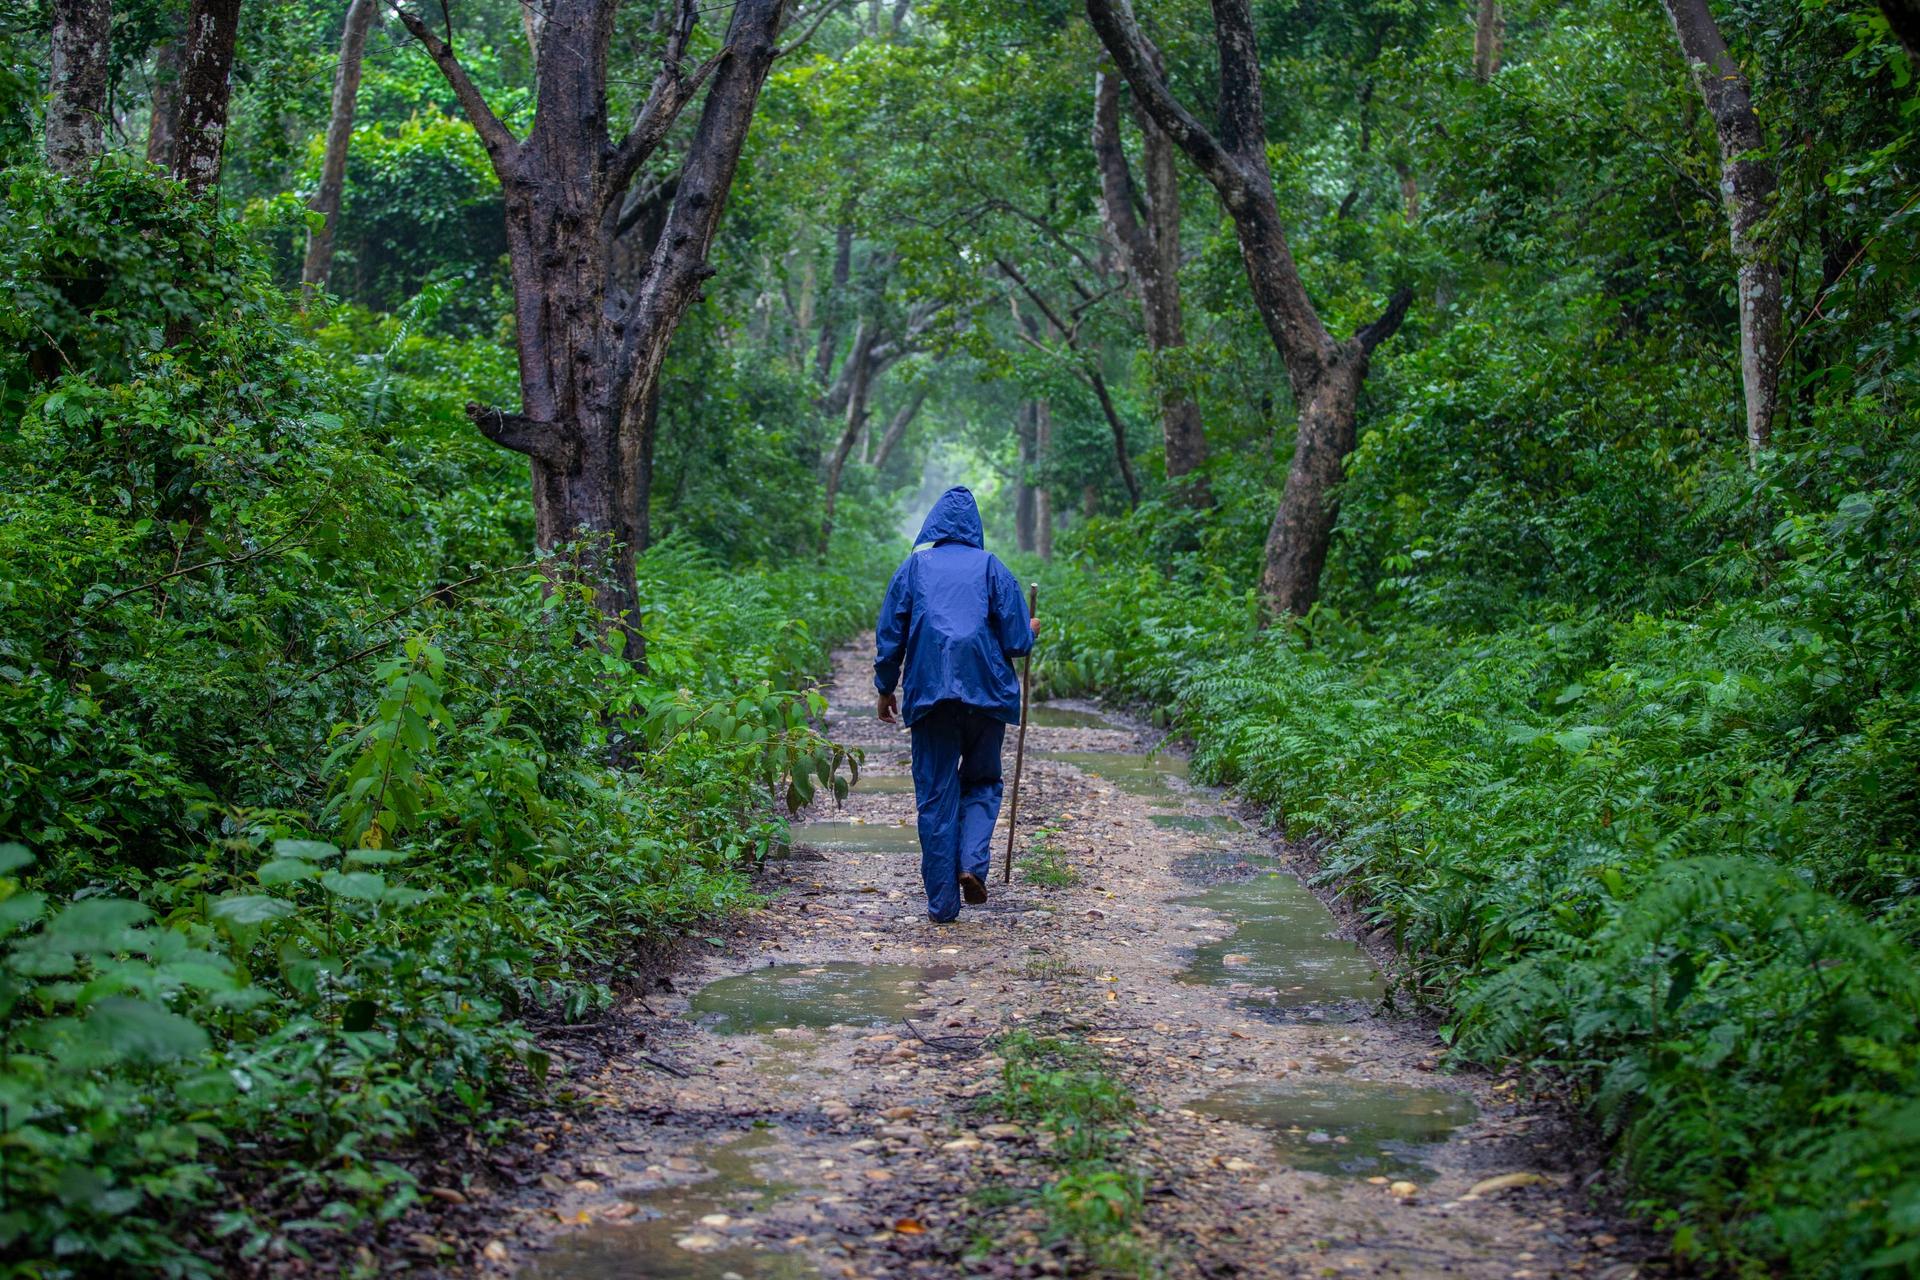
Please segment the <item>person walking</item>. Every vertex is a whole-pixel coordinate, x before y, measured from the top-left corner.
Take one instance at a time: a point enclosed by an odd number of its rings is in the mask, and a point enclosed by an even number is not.
[[[909,728],[923,880],[931,921],[947,924],[959,915],[962,900],[974,906],[986,902],[992,835],[1002,797],[1001,755],[1005,726],[1019,723],[1021,691],[1012,660],[1031,651],[1040,623],[1028,615],[1017,578],[998,558],[984,550],[983,528],[974,496],[964,487],[951,487],[936,500],[908,557],[891,578],[877,621],[875,671],[879,719]]]

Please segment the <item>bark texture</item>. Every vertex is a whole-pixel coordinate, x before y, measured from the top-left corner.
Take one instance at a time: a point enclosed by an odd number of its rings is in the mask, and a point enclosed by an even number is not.
[[[1682,51],[1715,126],[1722,163],[1721,190],[1728,217],[1731,245],[1736,265],[1740,336],[1740,359],[1745,405],[1746,432],[1750,461],[1768,446],[1778,410],[1783,318],[1782,278],[1777,253],[1767,239],[1764,225],[1773,205],[1776,183],[1774,171],[1764,154],[1766,139],[1753,105],[1748,80],[1732,57],[1705,0],[1666,0],[1666,7]]]
[[[240,0],[193,0],[188,13],[180,88],[176,140],[170,163],[171,174],[197,197],[217,187],[222,169],[230,99],[230,80],[241,5]]]
[[[1147,111],[1135,112],[1141,133],[1145,191],[1136,188],[1121,137],[1121,77],[1108,65],[1096,73],[1092,144],[1099,170],[1103,219],[1141,306],[1148,347],[1156,361],[1185,345],[1183,314],[1178,277],[1180,261],[1180,206],[1173,144]],[[1199,408],[1193,398],[1157,375],[1167,477],[1180,482],[1205,462],[1207,449]],[[1190,500],[1203,505],[1211,500],[1203,481],[1198,478],[1177,488]],[[1156,74],[1160,72],[1157,54],[1148,48]]]
[[[367,38],[377,12],[376,0],[352,0],[346,15],[335,74],[320,184],[308,208],[322,215],[323,223],[318,230],[310,232],[302,273],[303,297],[325,289],[329,281],[335,236]]]
[[[1476,16],[1474,51],[1474,72],[1477,79],[1484,83],[1492,78],[1500,66],[1502,41],[1504,30],[1504,18],[1499,0],[1478,0]]]
[[[104,149],[104,124],[108,107],[109,40],[112,12],[110,0],[53,0],[49,60],[49,98],[45,127],[45,154],[50,169],[68,175],[81,175],[90,169]]]
[[[1086,0],[1088,15],[1104,46],[1144,109],[1214,187],[1233,222],[1253,300],[1287,373],[1299,414],[1292,466],[1266,541],[1262,586],[1271,609],[1303,615],[1314,603],[1337,515],[1336,487],[1356,438],[1357,401],[1374,349],[1399,328],[1412,297],[1408,290],[1396,293],[1379,318],[1350,337],[1338,340],[1327,331],[1301,280],[1291,254],[1267,162],[1259,62],[1248,0],[1212,0],[1220,73],[1219,111],[1211,130],[1174,97],[1126,0]]]
[[[150,164],[170,169],[177,141],[180,83],[185,63],[185,47],[183,39],[177,37],[160,44],[155,51],[150,83],[150,114],[145,157]]]
[[[678,0],[666,25],[663,65],[623,139],[611,138],[607,104],[608,59],[617,0],[549,0],[538,40],[536,109],[529,135],[519,140],[499,121],[450,46],[417,15],[402,10],[400,19],[440,68],[481,140],[503,189],[521,391],[519,412],[470,403],[467,413],[487,438],[529,457],[538,545],[575,547],[576,570],[592,587],[609,629],[626,635],[629,657],[642,658],[634,557],[648,542],[659,378],[670,338],[711,269],[707,259],[760,90],[778,50],[785,0],[737,0],[720,53],[691,66],[686,51],[703,7],[693,0]],[[676,174],[651,254],[629,281],[613,278],[617,239],[645,219],[626,220],[629,187],[704,84],[706,97]]]

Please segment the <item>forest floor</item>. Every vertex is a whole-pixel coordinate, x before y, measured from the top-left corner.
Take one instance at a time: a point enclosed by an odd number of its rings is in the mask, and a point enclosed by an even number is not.
[[[943,927],[925,919],[904,732],[873,719],[868,646],[840,651],[830,692],[833,735],[867,748],[863,780],[843,806],[821,805],[796,826],[792,857],[770,861],[759,886],[770,899],[620,1005],[581,1050],[558,1042],[579,1105],[522,1147],[509,1176],[441,1199],[468,1200],[455,1274],[570,1280],[1089,1274],[1097,1265],[1164,1277],[1309,1276],[1633,1277],[1647,1272],[1648,1241],[1591,1208],[1595,1150],[1553,1113],[1527,1106],[1517,1081],[1436,1069],[1440,1043],[1430,1020],[1392,1011],[1376,968],[1392,957],[1366,945],[1293,874],[1298,852],[1241,822],[1218,792],[1185,783],[1183,762],[1126,719],[1086,704],[1047,704],[1030,730],[1020,815],[1024,859],[1009,887],[995,874],[990,901]],[[1042,1196],[1066,1169],[1075,1094],[1062,1114],[1011,1111],[1000,1091],[1007,1055],[1034,1069],[1065,1061],[1076,1080],[1109,1080],[1135,1107],[1072,1171],[1141,1170],[1144,1199],[1104,1217],[1079,1181]]]

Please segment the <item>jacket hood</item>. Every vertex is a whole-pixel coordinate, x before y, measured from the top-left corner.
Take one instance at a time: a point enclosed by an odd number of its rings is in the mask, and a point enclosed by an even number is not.
[[[915,545],[955,541],[977,548],[983,548],[983,527],[974,496],[967,488],[956,486],[945,491],[935,502],[915,541]]]

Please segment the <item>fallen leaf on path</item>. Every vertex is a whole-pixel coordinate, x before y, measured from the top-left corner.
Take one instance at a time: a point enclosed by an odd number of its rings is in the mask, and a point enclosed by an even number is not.
[[[893,1225],[893,1229],[897,1234],[911,1235],[924,1234],[927,1228],[918,1220],[913,1218],[899,1218]]]
[[[1407,1181],[1395,1181],[1389,1185],[1389,1192],[1397,1197],[1406,1198],[1417,1194],[1419,1189],[1417,1184]]]

